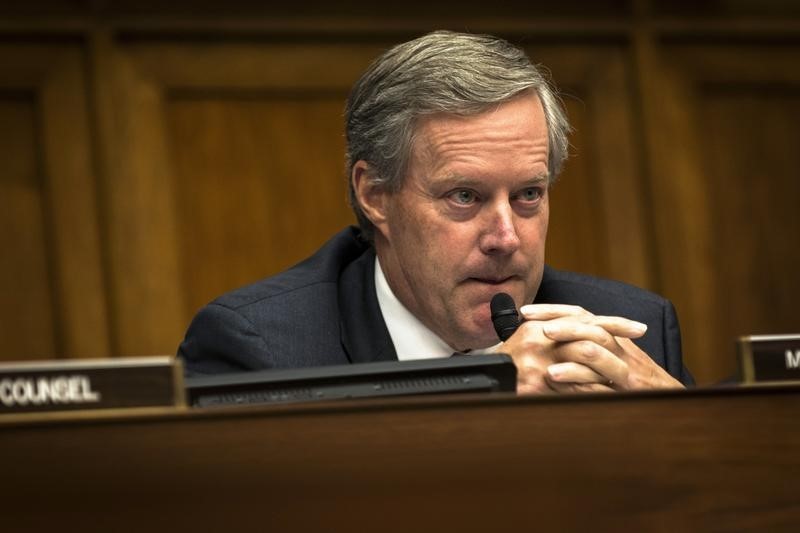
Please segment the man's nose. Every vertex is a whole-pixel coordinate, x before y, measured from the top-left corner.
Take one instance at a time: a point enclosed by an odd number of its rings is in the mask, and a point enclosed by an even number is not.
[[[514,253],[520,247],[520,240],[514,223],[515,215],[512,206],[507,201],[503,201],[491,206],[490,210],[486,215],[485,223],[486,225],[481,236],[480,247],[482,252],[488,255],[506,255]]]

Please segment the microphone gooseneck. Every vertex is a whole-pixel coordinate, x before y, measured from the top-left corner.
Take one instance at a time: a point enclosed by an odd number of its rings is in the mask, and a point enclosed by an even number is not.
[[[519,325],[519,316],[513,299],[510,295],[501,292],[496,294],[490,302],[491,318],[494,328],[501,341],[506,341],[515,332]]]

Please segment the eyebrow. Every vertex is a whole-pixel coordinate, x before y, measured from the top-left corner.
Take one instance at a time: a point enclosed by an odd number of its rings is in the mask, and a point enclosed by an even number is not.
[[[469,177],[458,174],[450,174],[443,176],[441,182],[451,185],[454,185],[466,187],[477,187],[484,184],[486,182],[478,178]],[[551,182],[549,173],[542,173],[524,181],[522,185],[538,185]]]
[[[550,181],[550,176],[549,172],[545,172],[545,173],[540,174],[532,178],[528,181],[529,183],[538,184],[545,182],[549,183]]]

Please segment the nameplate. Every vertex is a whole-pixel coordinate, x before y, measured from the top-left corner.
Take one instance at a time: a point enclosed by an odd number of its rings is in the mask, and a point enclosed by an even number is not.
[[[172,407],[186,405],[181,361],[171,357],[132,357],[130,358],[68,360],[57,360],[0,364],[0,414],[152,407]]]
[[[758,335],[742,337],[738,340],[738,348],[741,372],[744,383],[778,382],[800,382],[800,333],[791,335]]]

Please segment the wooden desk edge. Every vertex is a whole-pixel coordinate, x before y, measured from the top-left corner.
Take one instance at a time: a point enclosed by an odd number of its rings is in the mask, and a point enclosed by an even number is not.
[[[655,390],[606,393],[520,396],[508,393],[407,396],[400,397],[258,405],[195,409],[183,406],[110,409],[0,415],[0,429],[23,426],[32,426],[124,423],[135,421],[177,421],[216,418],[251,418],[297,416],[322,414],[406,410],[449,409],[453,408],[519,405],[556,405],[569,403],[630,402],[639,400],[674,401],[706,397],[765,395],[800,393],[800,384],[782,382],[773,384],[754,384],[682,389]]]

